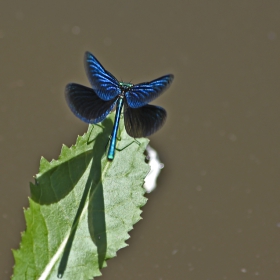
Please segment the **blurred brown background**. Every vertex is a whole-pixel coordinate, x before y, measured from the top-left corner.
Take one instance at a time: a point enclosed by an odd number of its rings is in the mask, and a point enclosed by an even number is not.
[[[12,273],[13,260],[11,249],[19,246],[20,234],[25,228],[22,208],[28,206],[29,182],[38,170],[40,157],[44,156],[49,160],[58,157],[62,144],[73,145],[78,134],[83,134],[88,127],[70,112],[64,99],[64,87],[69,81],[89,85],[83,66],[83,55],[86,50],[90,51],[119,79],[136,83],[151,80],[161,75],[173,73],[175,77],[173,86],[154,102],[168,110],[168,120],[163,129],[151,137],[151,145],[158,151],[165,166],[159,179],[157,190],[148,195],[149,201],[143,209],[143,218],[131,233],[130,246],[118,252],[118,257],[109,261],[100,279],[151,279],[155,280],[184,279],[193,280],[280,279],[280,135],[279,131],[280,83],[280,1],[180,1],[120,0],[40,1],[6,1],[0,0],[0,130],[0,217],[1,221],[0,242],[0,279],[8,279]]]

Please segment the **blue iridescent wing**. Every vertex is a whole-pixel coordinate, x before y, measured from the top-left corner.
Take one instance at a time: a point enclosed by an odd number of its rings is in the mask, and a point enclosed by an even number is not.
[[[105,101],[99,98],[93,89],[78,84],[72,83],[66,86],[65,93],[65,97],[68,104],[71,110],[78,118],[87,123],[94,124],[98,123],[104,120],[111,111],[115,105],[117,98],[113,99],[109,101]]]
[[[166,119],[167,114],[165,110],[161,107],[152,105],[145,105],[139,108],[134,109],[129,107],[125,100],[124,107],[124,120],[126,131],[131,137],[139,138],[148,136],[152,134],[162,127]]]
[[[93,89],[98,96],[100,98],[105,101],[107,101],[113,99],[121,93],[118,80],[109,72],[105,70],[103,66],[100,63],[91,53],[87,52],[86,51],[84,59],[85,67],[87,74],[89,80]]]
[[[142,83],[134,85],[126,94],[126,97],[128,105],[132,108],[138,108],[145,105],[149,103],[156,98],[166,90],[174,79],[174,77],[171,73],[170,75],[166,75],[154,80],[150,82]]]

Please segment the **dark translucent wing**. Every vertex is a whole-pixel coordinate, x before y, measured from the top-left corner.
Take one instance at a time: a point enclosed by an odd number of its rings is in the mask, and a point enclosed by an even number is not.
[[[149,103],[160,95],[165,90],[168,88],[174,78],[174,77],[171,73],[170,75],[166,75],[150,82],[142,83],[134,85],[126,94],[126,97],[128,105],[132,108],[138,108],[145,105]]]
[[[119,87],[119,83],[117,80],[110,72],[106,71],[96,58],[90,53],[86,51],[84,59],[85,63],[85,67],[87,74],[89,80],[91,84],[93,89],[96,93],[102,100],[107,101],[113,99],[121,93],[121,91]]]
[[[164,124],[167,114],[165,110],[159,106],[147,105],[134,109],[129,107],[125,101],[124,108],[124,119],[126,131],[131,137],[139,138],[148,136],[152,134],[158,130]]]
[[[104,101],[97,96],[93,89],[77,84],[71,83],[66,86],[65,93],[66,100],[72,112],[79,118],[84,122],[94,124],[100,122],[105,119],[107,115],[108,115],[115,105],[116,99],[118,98],[108,101]]]

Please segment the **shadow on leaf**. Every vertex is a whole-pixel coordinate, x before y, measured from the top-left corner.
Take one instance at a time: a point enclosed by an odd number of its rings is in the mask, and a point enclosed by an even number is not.
[[[35,184],[30,183],[31,197],[34,201],[41,205],[49,205],[53,203],[57,203],[73,190],[73,189],[83,174],[91,160],[92,156],[92,150],[80,154],[67,161],[56,166],[43,174],[39,179],[35,180]]]
[[[80,217],[86,204],[87,199],[89,199],[88,208],[88,226],[91,237],[97,248],[99,269],[102,267],[105,259],[107,247],[106,225],[105,216],[104,200],[103,191],[103,187],[101,179],[102,170],[101,169],[101,161],[103,156],[106,156],[104,143],[108,140],[112,127],[112,122],[106,119],[103,123],[104,126],[103,133],[98,134],[91,152],[92,163],[90,171],[80,203],[72,225],[70,234],[65,247],[58,269],[58,277],[61,279],[66,269],[68,260],[72,245],[79,222]]]

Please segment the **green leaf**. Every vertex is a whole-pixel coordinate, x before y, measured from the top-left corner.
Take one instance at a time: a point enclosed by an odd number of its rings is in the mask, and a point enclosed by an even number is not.
[[[116,251],[126,246],[125,240],[129,238],[128,232],[133,228],[133,224],[140,220],[141,208],[146,202],[143,186],[144,179],[149,171],[149,165],[145,162],[144,151],[148,143],[147,139],[141,138],[136,140],[127,135],[122,118],[120,124],[117,145],[114,161],[107,161],[106,146],[112,129],[114,114],[112,114],[100,125],[89,126],[88,132],[77,139],[76,144],[70,148],[63,145],[60,157],[50,162],[43,158],[41,159],[39,172],[35,177],[35,184],[30,184],[31,194],[30,207],[24,211],[27,227],[26,231],[22,235],[20,249],[13,251],[15,260],[14,274],[12,279],[41,279],[57,279],[58,275],[66,279],[93,279],[93,277],[101,275],[100,268],[106,266],[105,260],[116,256]]]

